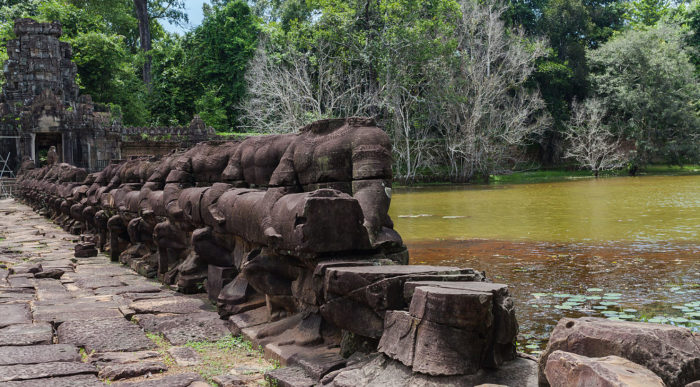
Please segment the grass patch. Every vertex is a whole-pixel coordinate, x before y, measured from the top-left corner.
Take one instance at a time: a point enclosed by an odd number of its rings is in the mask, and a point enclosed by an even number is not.
[[[586,170],[575,170],[553,169],[551,170],[539,170],[520,172],[504,175],[490,175],[488,183],[505,184],[532,183],[558,181],[579,178],[594,178],[593,172]],[[700,165],[673,166],[667,165],[649,165],[637,173],[638,176],[665,175],[691,175],[700,174]],[[600,177],[629,176],[626,168],[621,170],[605,171],[600,172]]]
[[[240,336],[229,335],[215,342],[199,341],[188,342],[184,346],[194,349],[198,353],[201,360],[200,364],[186,367],[178,366],[168,351],[172,346],[161,334],[146,333],[147,337],[155,343],[164,363],[168,368],[168,373],[196,372],[212,385],[216,385],[213,381],[214,377],[228,373],[232,371],[240,375],[250,375],[254,381],[263,386],[269,386],[269,382],[264,379],[264,372],[280,367],[278,363],[266,360],[261,347],[255,348],[252,343]]]

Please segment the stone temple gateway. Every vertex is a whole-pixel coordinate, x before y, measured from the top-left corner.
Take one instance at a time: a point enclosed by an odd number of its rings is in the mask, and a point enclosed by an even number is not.
[[[0,98],[0,153],[3,159],[9,155],[9,167],[16,171],[24,158],[33,160],[38,164],[44,160],[49,149],[54,146],[59,161],[82,167],[90,171],[101,170],[112,160],[152,151],[163,154],[182,146],[189,146],[212,137],[213,131],[196,118],[189,127],[143,128],[133,128],[123,127],[106,106],[94,103],[89,95],[80,95],[76,81],[77,67],[72,61],[72,50],[69,44],[60,41],[62,29],[59,23],[39,23],[31,19],[17,19],[14,28],[16,38],[7,43],[8,58],[4,68],[5,83]]]
[[[14,32],[17,38],[8,42],[7,47],[9,58],[4,67],[5,83],[0,100],[0,124],[2,136],[0,143],[0,154],[10,155],[10,164],[15,170],[24,156],[37,161],[45,156],[50,147],[54,146],[61,161],[94,169],[102,167],[112,159],[120,158],[119,139],[119,127],[112,125],[109,112],[104,109],[96,108],[89,96],[80,96],[75,79],[78,70],[72,60],[72,50],[69,44],[59,41],[62,31],[59,23],[39,23],[29,19],[21,19],[15,22]]]

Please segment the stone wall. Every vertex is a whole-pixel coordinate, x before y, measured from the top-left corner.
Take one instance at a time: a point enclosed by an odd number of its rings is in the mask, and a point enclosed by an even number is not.
[[[200,143],[188,150],[157,157],[136,157],[108,165],[102,172],[91,174],[66,164],[35,169],[27,162],[17,184],[21,197],[39,211],[75,234],[83,234],[75,256],[91,256],[101,249],[120,262],[187,293],[204,291],[235,330],[264,347],[267,355],[295,368],[276,375],[279,380],[298,377],[309,383],[331,383],[340,368],[349,371],[356,356],[382,357],[384,364],[441,384],[454,384],[455,377],[473,381],[483,377],[483,369],[512,371],[512,364],[518,364],[514,345],[518,327],[507,286],[486,282],[483,273],[468,268],[408,265],[408,252],[388,215],[391,193],[391,153],[389,137],[369,118],[316,121],[296,134],[262,136],[235,141],[212,141]],[[533,366],[524,368],[532,377]]]
[[[126,159],[136,156],[150,155],[155,156],[163,156],[175,150],[189,148],[200,142],[214,139],[216,136],[214,129],[206,126],[199,116],[195,116],[188,126],[164,127],[125,127],[122,131],[120,148],[122,157]]]

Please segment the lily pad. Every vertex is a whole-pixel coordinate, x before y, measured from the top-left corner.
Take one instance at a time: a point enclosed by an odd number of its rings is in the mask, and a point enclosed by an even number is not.
[[[622,294],[618,293],[606,293],[603,298],[606,299],[617,299],[621,298]]]
[[[600,288],[589,288],[587,289],[586,290],[586,291],[591,292],[601,292],[604,290]]]
[[[636,313],[637,311],[636,309],[630,308],[626,308],[628,309],[623,309],[624,312],[631,313]]]
[[[569,294],[557,293],[552,295],[554,296],[552,297],[559,298],[569,298],[573,296],[574,295]]]
[[[602,305],[609,306],[613,306],[618,305],[618,302],[608,301],[604,301],[599,303]]]

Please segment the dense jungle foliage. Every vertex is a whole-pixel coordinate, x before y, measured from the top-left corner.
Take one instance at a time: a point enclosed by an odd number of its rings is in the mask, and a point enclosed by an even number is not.
[[[31,17],[41,21],[59,20],[63,26],[63,40],[72,44],[82,92],[107,105],[128,125],[179,125],[188,123],[196,113],[220,132],[290,132],[315,119],[353,115],[373,116],[392,138],[397,176],[406,181],[436,179],[468,182],[491,174],[547,166],[576,165],[595,171],[618,168],[636,169],[652,163],[697,163],[700,155],[700,0],[673,2],[665,0],[257,0],[213,0],[204,6],[204,21],[183,35],[165,32],[161,22],[187,23],[183,0],[0,0],[0,41],[12,39],[12,21],[18,17]]]

